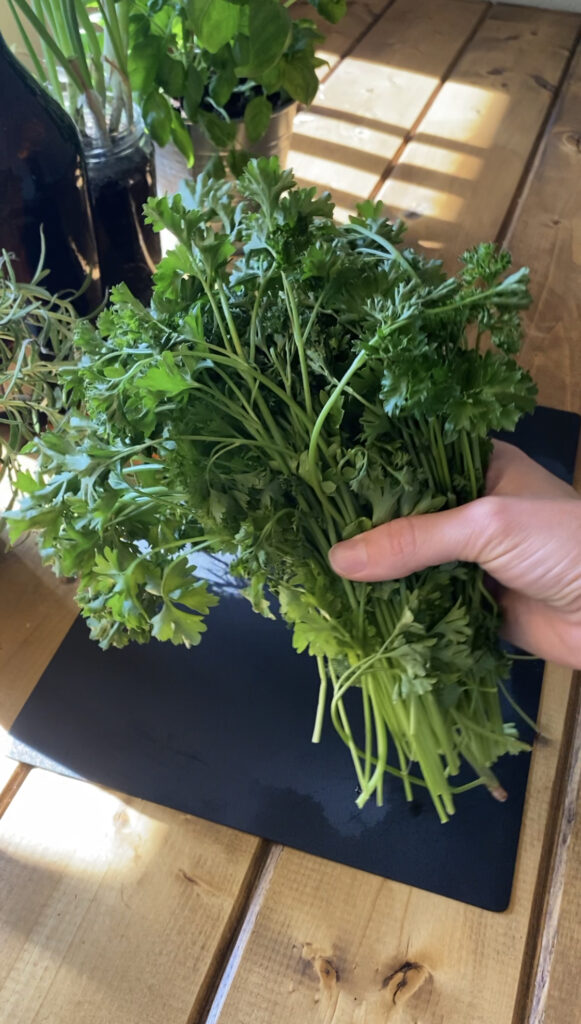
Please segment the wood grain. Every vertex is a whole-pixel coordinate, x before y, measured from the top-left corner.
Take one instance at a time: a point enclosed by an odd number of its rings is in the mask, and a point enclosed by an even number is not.
[[[445,255],[452,269],[456,264],[456,257],[475,241],[496,238],[527,161],[536,144],[581,23],[579,16],[513,7],[494,7],[448,78],[379,194],[390,212],[409,221],[408,236],[410,243],[437,257]]]
[[[581,50],[578,49],[564,93],[545,145],[541,150],[534,174],[518,208],[516,221],[507,241],[516,264],[529,264],[531,268],[531,289],[534,301],[526,319],[526,336],[521,358],[539,385],[539,400],[545,404],[581,412]],[[542,261],[535,257],[539,250],[543,255]]]
[[[355,0],[348,3],[346,16],[334,26],[317,14],[313,5],[305,0],[299,0],[291,9],[292,18],[306,18],[315,22],[324,39],[317,51],[318,55],[328,63],[318,71],[319,77],[324,80],[343,58],[374,23],[378,18],[395,0]]]
[[[486,5],[455,0],[397,0],[322,86],[312,108],[297,115],[288,162],[301,182],[331,189],[342,216],[353,210],[355,203],[368,196],[439,86],[441,78],[486,9]]]
[[[581,895],[581,805],[579,783],[581,760],[581,730],[579,730],[574,751],[577,760],[571,778],[570,798],[566,805],[563,826],[560,836],[559,850],[562,854],[562,861],[557,863],[557,872],[555,878],[555,889],[552,893],[553,899],[545,925],[547,938],[546,953],[540,964],[541,975],[538,993],[539,999],[534,1005],[529,1024],[562,1024],[581,1020],[581,976],[579,970],[579,960],[581,949],[581,920],[579,914]],[[546,987],[541,986],[546,977]]]
[[[581,872],[579,868],[579,855],[581,851],[580,790],[581,780],[581,674],[577,673],[574,680],[568,716],[572,739],[568,755],[562,767],[561,780],[562,797],[558,819],[555,823],[551,868],[543,900],[535,937],[535,958],[525,985],[521,985],[522,999],[527,1011],[518,1019],[530,1024],[554,1024],[558,1021],[577,1020],[581,1017],[581,984],[576,967],[581,941],[581,933],[577,912],[579,895],[581,891]]]
[[[58,579],[41,565],[34,540],[29,538],[0,558],[0,728],[8,729],[78,613],[74,601],[74,588],[70,583]]]
[[[156,1024],[186,1024],[192,1006],[230,940],[260,844],[258,839],[144,802],[127,799],[84,783],[34,769],[0,821],[0,1019],[7,1024]]]

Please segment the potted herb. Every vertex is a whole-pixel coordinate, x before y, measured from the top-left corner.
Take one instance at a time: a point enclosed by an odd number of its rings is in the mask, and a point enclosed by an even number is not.
[[[18,282],[9,256],[4,251],[0,256],[0,482],[7,478],[11,492],[8,507],[12,505],[17,491],[18,455],[24,445],[38,435],[46,426],[55,427],[62,412],[62,391],[58,384],[59,362],[70,359],[73,349],[73,328],[78,318],[70,302],[56,297],[44,288],[42,283],[48,272],[42,270],[42,260],[29,283]]]
[[[143,221],[142,208],[146,200],[156,193],[153,148],[133,99],[128,72],[129,50],[129,19],[133,4],[132,0],[53,0],[43,5],[25,0],[8,0],[27,49],[35,75],[70,114],[80,130],[86,160],[103,283],[107,288],[124,279],[137,295],[146,302],[151,292],[151,275],[161,255],[159,240]],[[39,37],[44,60],[40,60],[32,44],[27,26],[35,30]]]
[[[426,786],[442,821],[454,811],[454,779],[464,762],[473,768],[474,783],[500,790],[490,767],[504,754],[528,749],[502,717],[500,695],[511,661],[498,645],[499,610],[484,587],[480,567],[455,563],[425,570],[395,583],[352,583],[333,574],[326,559],[332,543],[395,517],[453,506],[482,494],[493,429],[510,429],[534,404],[535,386],[514,359],[521,337],[519,311],[529,305],[527,270],[507,274],[511,257],[486,243],[464,254],[458,276],[447,278],[440,265],[403,246],[403,226],[384,219],[380,205],[365,201],[348,224],[335,224],[330,197],[296,187],[291,173],[265,158],[250,161],[237,186],[202,175],[191,186],[188,204],[179,196],[150,201],[148,216],[157,229],[171,230],[178,244],[160,263],[152,305],[146,309],[121,285],[95,328],[85,321],[76,337],[82,356],[64,375],[73,409],[67,419],[38,443],[39,473],[23,482],[29,495],[9,517],[14,538],[29,527],[39,527],[41,555],[61,573],[77,577],[80,608],[101,646],[158,640],[197,645],[205,629],[204,616],[217,599],[195,572],[199,551],[229,553],[232,572],[247,581],[246,594],[258,614],[274,616],[267,587],[292,630],[294,647],[317,658],[321,684],[314,739],[318,739],[326,708],[351,754],[360,790],[359,807],[373,795],[381,803],[385,772],[399,776],[410,800],[415,785]],[[358,729],[348,695],[362,703]]]
[[[312,19],[292,19],[288,9],[295,0],[212,0],[134,0],[130,22],[131,48],[128,68],[133,88],[139,98],[147,127],[160,148],[172,141],[190,167],[194,161],[198,173],[217,152],[226,157],[235,173],[242,167],[241,151],[277,156],[283,166],[286,161],[297,103],[311,104],[319,85],[316,70],[323,62],[314,51],[323,38]],[[309,0],[328,21],[337,22],[346,11],[346,0]],[[185,165],[178,158],[173,178],[167,182],[170,192],[185,172]],[[167,153],[161,159],[168,165]]]

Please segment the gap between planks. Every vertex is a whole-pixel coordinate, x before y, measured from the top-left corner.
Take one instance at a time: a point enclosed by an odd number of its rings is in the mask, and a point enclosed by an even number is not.
[[[533,178],[540,159],[574,61],[581,43],[581,23],[577,30],[548,107],[533,143],[495,239],[500,246],[506,246],[518,218],[521,206]],[[383,187],[391,178],[407,148],[413,142],[424,120],[482,27],[496,7],[496,0],[488,3],[470,32],[458,49],[412,126],[404,136],[397,150],[384,168],[368,196],[369,199],[375,199]]]
[[[237,898],[233,906],[220,941],[214,953],[211,965],[201,985],[187,1020],[187,1024],[215,1024],[218,1020],[232,980],[235,975],[272,877],[283,847],[279,844],[261,840],[243,881]]]
[[[377,24],[390,8],[395,4],[396,0],[387,0],[379,12],[373,17],[372,21],[359,32],[345,50],[333,66],[328,69],[320,78],[320,85],[326,83],[341,64],[343,60],[349,57],[368,34],[375,28]]]
[[[31,770],[31,766],[15,761],[13,770],[6,783],[0,791],[0,818],[4,814],[21,787]]]
[[[369,195],[368,199],[375,199],[395,168],[409,143],[413,140],[423,120],[452,74],[456,66],[478,33],[494,5],[488,2],[471,30],[461,44],[441,76],[440,80],[433,90],[410,129],[405,133],[399,146],[392,158],[386,165]]]

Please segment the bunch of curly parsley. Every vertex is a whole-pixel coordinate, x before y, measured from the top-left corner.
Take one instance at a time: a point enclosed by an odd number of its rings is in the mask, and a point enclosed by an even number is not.
[[[292,631],[294,647],[316,657],[321,682],[314,738],[318,738],[326,706],[352,757],[363,803],[373,794],[380,803],[386,771],[399,776],[411,800],[413,784],[426,785],[442,821],[454,811],[454,778],[464,761],[474,768],[475,784],[498,785],[489,768],[502,754],[525,749],[512,724],[503,721],[499,695],[510,666],[498,643],[498,612],[476,565],[454,564],[432,568],[395,583],[355,583],[334,576],[326,556],[334,542],[399,516],[447,508],[480,496],[491,448],[490,431],[513,428],[520,416],[534,407],[535,387],[514,359],[522,337],[519,313],[529,302],[527,270],[507,275],[511,257],[486,243],[462,255],[458,276],[447,278],[440,265],[404,247],[403,226],[384,219],[380,204],[363,203],[347,225],[334,223],[331,199],[297,187],[290,172],[265,159],[251,161],[237,186],[200,176],[188,196],[150,200],[147,217],[157,230],[170,229],[178,243],[159,266],[151,308],[145,308],[121,285],[95,327],[83,322],[77,332],[78,360],[63,374],[71,410],[63,425],[37,443],[39,474],[21,482],[28,495],[12,518],[13,537],[29,527],[39,530],[42,556],[59,573],[79,578],[78,602],[102,647],[156,639],[197,645],[216,597],[195,571],[197,551],[228,553],[256,612],[272,618],[267,588]],[[361,742],[355,735],[345,701],[350,690],[361,698]]]

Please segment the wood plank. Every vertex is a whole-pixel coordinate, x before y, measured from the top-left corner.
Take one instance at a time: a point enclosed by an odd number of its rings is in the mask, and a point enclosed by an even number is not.
[[[191,1011],[230,938],[261,846],[258,839],[141,801],[127,799],[84,783],[34,769],[0,821],[0,1019],[7,1024],[113,1024],[187,1024]]]
[[[578,16],[539,10],[503,6],[493,8],[434,102],[379,194],[391,212],[409,221],[408,240],[436,257],[445,254],[452,268],[458,255],[475,240],[495,239],[524,170],[528,156],[534,148],[574,42],[581,20]]]
[[[541,154],[529,187],[521,202],[515,227],[509,234],[507,242],[516,264],[531,264],[531,285],[534,301],[526,319],[526,336],[521,358],[539,384],[539,400],[548,405],[581,412],[581,346],[579,342],[581,318],[581,50],[579,48],[549,136]],[[542,262],[535,257],[540,249],[543,254]]]
[[[77,611],[74,601],[74,588],[69,582],[58,579],[40,563],[34,539],[28,538],[0,558],[0,728],[8,729],[75,618]]]
[[[327,61],[327,65],[319,69],[319,78],[325,79],[359,38],[366,32],[379,16],[395,0],[350,0],[345,17],[338,24],[333,25],[318,15],[312,4],[305,0],[299,0],[291,9],[292,18],[307,18],[314,21],[325,39],[317,51],[319,56]]]
[[[581,983],[578,966],[581,949],[581,928],[578,913],[581,892],[581,673],[575,679],[569,716],[573,719],[573,741],[568,764],[564,768],[562,779],[564,798],[559,827],[556,831],[551,876],[536,938],[536,958],[526,986],[522,986],[527,1024],[560,1024],[581,1019]]]
[[[579,960],[581,952],[581,920],[579,914],[581,895],[581,801],[578,796],[576,812],[572,807],[573,821],[568,822],[568,829],[560,838],[567,843],[566,869],[559,880],[560,898],[555,912],[559,912],[551,934],[555,944],[549,965],[548,991],[543,1000],[544,1017],[537,1015],[531,1017],[531,1024],[540,1024],[541,1018],[544,1024],[560,1024],[581,1020],[581,976],[579,972]],[[581,742],[576,747],[577,756],[581,761]]]
[[[301,182],[332,190],[341,217],[352,211],[355,203],[368,196],[439,86],[441,78],[485,11],[488,5],[457,0],[397,0],[322,86],[313,106],[297,115],[288,162]]]

